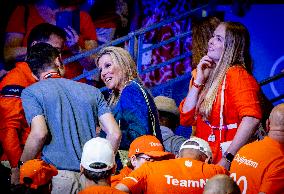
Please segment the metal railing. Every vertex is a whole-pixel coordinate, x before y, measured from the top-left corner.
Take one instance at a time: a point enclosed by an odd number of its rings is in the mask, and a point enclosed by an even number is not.
[[[144,39],[144,35],[149,32],[166,25],[176,21],[188,18],[191,15],[199,11],[206,9],[209,5],[205,5],[200,7],[184,13],[178,16],[173,17],[147,27],[131,32],[127,35],[117,39],[93,49],[78,54],[64,60],[63,63],[66,64],[76,61],[82,58],[88,57],[96,53],[103,48],[109,46],[113,46],[129,41],[129,45],[128,50],[131,55],[136,62],[138,74],[142,75],[160,68],[175,62],[191,56],[191,51],[186,51],[183,53],[168,60],[158,64],[153,65],[143,70],[142,67],[142,57],[144,53],[149,51],[163,46],[173,42],[191,35],[191,32],[182,32],[174,37],[168,39],[152,45],[143,49]],[[169,80],[165,83],[155,86],[156,87],[164,87],[172,84],[177,81],[184,79],[188,79],[190,76],[189,74],[185,74]],[[263,86],[284,77],[284,72],[277,75],[270,77],[258,83]],[[99,73],[96,67],[95,69],[78,76],[73,79],[73,80],[77,81],[88,76]],[[269,100],[272,102],[276,102],[284,98],[284,94],[283,94]]]
[[[160,68],[172,63],[183,59],[191,56],[191,51],[186,51],[178,56],[173,57],[167,61],[157,64],[143,70],[142,69],[142,59],[143,53],[147,52],[147,51],[155,49],[191,35],[191,32],[182,32],[176,36],[163,41],[152,45],[146,48],[143,48],[144,41],[144,37],[145,33],[147,33],[163,26],[179,20],[186,19],[191,15],[206,8],[208,6],[206,5],[200,7],[184,13],[178,16],[173,17],[164,20],[159,23],[154,24],[144,28],[131,32],[127,35],[117,39],[93,49],[78,54],[64,60],[63,63],[66,64],[76,61],[82,58],[88,57],[96,53],[103,48],[107,46],[113,46],[129,41],[129,46],[128,48],[129,52],[135,61],[136,61],[138,74],[141,75]],[[96,69],[92,70],[74,78],[75,81],[79,80],[93,74],[98,73],[97,67]],[[135,49],[137,45],[137,50]]]

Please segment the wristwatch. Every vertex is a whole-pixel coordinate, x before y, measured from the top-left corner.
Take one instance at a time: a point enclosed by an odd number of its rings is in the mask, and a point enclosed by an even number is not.
[[[234,155],[229,152],[225,152],[223,156],[223,158],[224,158],[229,162],[231,163],[233,161],[234,157]]]
[[[24,163],[25,162],[19,161],[18,162],[18,166],[19,170],[20,168]]]

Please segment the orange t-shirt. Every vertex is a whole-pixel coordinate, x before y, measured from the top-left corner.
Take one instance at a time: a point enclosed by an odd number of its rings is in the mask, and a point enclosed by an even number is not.
[[[122,179],[129,175],[132,171],[132,169],[126,166],[120,171],[120,173],[119,174],[112,176],[111,177],[111,186],[114,187],[120,182],[121,182]]]
[[[125,194],[125,192],[118,190],[109,186],[92,186],[90,187],[89,187],[79,192],[79,194],[107,194],[105,193],[110,194]]]
[[[142,190],[144,194],[145,193],[153,194],[154,193],[196,193],[194,194],[202,193],[207,180],[217,174],[229,174],[223,167],[216,165],[211,164],[207,164],[203,162],[190,159],[186,158],[177,158],[179,159],[163,160],[165,161],[148,162],[142,165],[142,166],[135,170],[122,180],[121,183],[128,187],[131,192],[132,192],[138,188]]]
[[[260,89],[258,84],[254,77],[247,72],[243,67],[239,66],[230,67],[226,75],[226,81],[224,93],[224,108],[223,112],[224,124],[227,125],[234,124],[238,127],[243,117],[248,116],[260,119],[262,115],[259,97]],[[187,126],[196,125],[196,134],[194,135],[207,141],[209,136],[212,132],[211,127],[202,119],[201,115],[197,114],[197,119],[195,119],[195,109],[188,112],[183,112],[182,110],[185,100],[183,100],[179,106],[180,114],[180,125]],[[225,129],[221,130],[221,141],[220,138],[220,129],[214,129],[213,132],[216,138],[215,142],[209,142],[211,148],[213,153],[213,162],[216,163],[221,159],[222,155],[220,148],[220,143],[233,140],[237,130],[237,128],[230,129]],[[211,126],[219,127],[220,117],[221,97],[221,93],[222,83],[219,87],[216,99],[213,104],[210,118],[208,120]]]
[[[243,194],[256,194],[260,192],[263,192],[267,194],[280,194],[284,193],[284,144],[281,144],[274,140],[266,136],[263,140],[256,142],[251,143],[241,148],[235,157],[231,165],[231,170],[230,168],[231,176],[235,180],[239,186]]]
[[[6,74],[6,75],[0,83],[0,91],[2,91],[0,97],[0,141],[4,150],[4,154],[1,160],[9,160],[11,166],[16,167],[22,153],[23,148],[30,131],[30,128],[25,118],[24,111],[22,106],[22,102],[20,96],[20,88],[23,89],[28,86],[36,82],[35,78],[32,75],[32,73],[27,63],[23,62],[19,62],[11,71]],[[6,94],[4,91],[8,86],[13,86],[8,90],[18,90],[17,95]]]

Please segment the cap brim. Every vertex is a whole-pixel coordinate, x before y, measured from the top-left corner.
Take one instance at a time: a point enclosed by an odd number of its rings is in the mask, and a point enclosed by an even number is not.
[[[171,159],[175,158],[175,155],[173,153],[160,151],[149,151],[151,152],[147,152],[143,153],[151,157],[156,158],[163,157],[167,157],[167,159]]]
[[[50,164],[49,165],[50,167],[52,172],[52,176],[56,176],[58,173],[58,171],[56,167]]]

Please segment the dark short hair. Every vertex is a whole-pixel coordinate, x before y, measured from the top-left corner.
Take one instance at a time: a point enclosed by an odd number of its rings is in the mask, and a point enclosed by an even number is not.
[[[104,179],[105,179],[111,176],[112,172],[112,169],[111,169],[104,171],[100,172],[96,172],[85,169],[83,169],[83,173],[87,179],[94,181],[96,183],[98,183],[99,180]],[[102,165],[104,164],[102,163],[101,163]],[[95,165],[98,166],[98,164]]]
[[[60,37],[64,40],[66,40],[66,32],[62,29],[52,24],[46,23],[41,23],[33,28],[30,33],[27,42],[27,50],[29,50],[32,45],[33,42],[36,41],[47,42],[52,34],[54,34]]]
[[[29,66],[35,76],[36,75],[38,78],[40,75],[40,73],[50,68],[54,68],[55,67],[54,60],[58,57],[60,57],[60,52],[55,48],[50,45],[50,44],[41,42],[43,43],[38,43],[32,46],[29,51],[27,56],[27,60],[26,60],[29,65]]]

